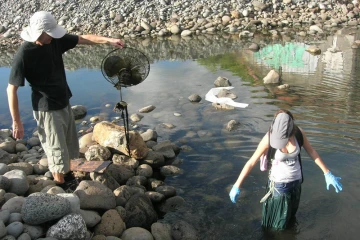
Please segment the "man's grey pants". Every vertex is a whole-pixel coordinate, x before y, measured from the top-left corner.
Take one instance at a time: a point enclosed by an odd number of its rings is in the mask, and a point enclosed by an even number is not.
[[[78,158],[79,154],[79,145],[74,117],[70,104],[62,110],[44,111],[32,111],[37,122],[39,137],[40,141],[48,159],[49,170],[54,173],[67,173],[70,169],[70,159]]]

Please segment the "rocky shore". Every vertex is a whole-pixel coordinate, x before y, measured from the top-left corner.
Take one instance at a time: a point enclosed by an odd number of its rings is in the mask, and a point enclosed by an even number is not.
[[[2,49],[18,46],[22,41],[19,36],[21,31],[28,23],[30,17],[35,11],[44,10],[52,12],[58,18],[58,23],[65,27],[69,33],[78,34],[99,34],[123,39],[143,37],[161,38],[178,35],[184,38],[205,34],[230,34],[242,38],[251,36],[255,30],[267,30],[276,35],[278,30],[283,31],[289,28],[297,28],[297,35],[304,36],[311,34],[320,34],[334,27],[359,26],[359,5],[357,0],[332,1],[326,0],[276,0],[268,1],[232,0],[228,1],[222,0],[204,0],[200,1],[180,0],[159,0],[89,1],[81,0],[77,1],[63,0],[28,0],[19,2],[0,0],[0,45]]]
[[[67,176],[67,181],[65,185],[56,185],[48,168],[48,161],[36,133],[27,140],[14,140],[10,129],[1,129],[0,135],[0,239],[91,239],[124,240],[139,239],[143,240],[162,239],[192,239],[198,239],[198,232],[187,222],[180,219],[172,223],[161,220],[163,215],[175,211],[185,203],[184,199],[178,195],[175,188],[164,183],[165,178],[181,174],[180,161],[177,156],[182,149],[186,150],[187,146],[179,146],[167,140],[158,141],[157,132],[153,130],[139,131],[133,130],[129,132],[130,142],[130,156],[126,145],[124,128],[118,125],[116,118],[113,122],[101,121],[100,117],[93,116],[89,122],[82,122],[80,129],[80,158],[73,163],[72,174]],[[75,166],[80,160],[83,164],[88,162],[106,164],[104,168],[98,167],[85,171]],[[131,115],[132,122],[141,121],[140,115],[153,111],[155,107],[150,105],[139,110],[139,114]],[[75,118],[80,119],[86,115],[86,108],[82,106],[73,106]]]

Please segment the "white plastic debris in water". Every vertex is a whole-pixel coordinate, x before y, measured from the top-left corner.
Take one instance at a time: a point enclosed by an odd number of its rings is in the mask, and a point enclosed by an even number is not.
[[[226,97],[218,98],[217,96],[219,92],[223,89],[228,90],[235,88],[233,87],[216,87],[218,88],[213,88],[209,90],[209,91],[205,96],[205,100],[209,101],[214,103],[225,104],[236,107],[242,108],[246,108],[248,105],[249,104],[243,103],[239,103],[234,101],[230,98]]]

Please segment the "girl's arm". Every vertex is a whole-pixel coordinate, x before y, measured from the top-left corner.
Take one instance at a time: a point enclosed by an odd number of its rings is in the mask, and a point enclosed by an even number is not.
[[[300,129],[302,133],[304,142],[303,146],[307,152],[310,156],[320,168],[323,171],[325,178],[327,189],[328,191],[331,184],[335,189],[336,192],[342,191],[342,184],[338,181],[342,179],[339,177],[335,177],[330,171],[320,157],[316,150],[312,147],[305,134],[303,130],[300,127]]]
[[[330,171],[322,160],[318,153],[317,152],[312,146],[306,136],[305,132],[300,128],[299,128],[302,133],[303,137],[303,146],[306,151],[309,155],[315,162],[320,168],[323,172],[325,174],[329,172]]]
[[[247,162],[243,168],[237,180],[234,185],[234,187],[240,188],[243,182],[252,169],[258,161],[261,155],[267,150],[269,143],[269,138],[267,133],[262,139],[258,145],[257,149],[256,150],[251,157]]]

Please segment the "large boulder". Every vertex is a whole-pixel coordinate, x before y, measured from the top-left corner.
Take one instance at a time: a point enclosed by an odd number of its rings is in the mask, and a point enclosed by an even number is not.
[[[127,155],[128,153],[127,143],[125,131],[124,127],[105,121],[104,121],[95,125],[93,133],[93,140],[97,142],[102,146],[107,147],[115,152],[120,152]],[[148,149],[143,139],[140,134],[136,131],[129,131],[129,137],[130,153],[131,157],[138,159],[144,158],[148,153]]]
[[[178,221],[172,225],[172,232],[171,230],[172,235],[172,239],[177,240],[187,239],[188,240],[198,240],[199,238],[199,237],[196,231],[192,225],[182,220]]]
[[[128,201],[125,206],[126,212],[126,216],[125,220],[126,226],[127,228],[136,227],[141,227],[150,230],[152,224],[157,221],[157,214],[153,207],[153,206],[150,200],[146,195],[142,194],[133,194]]]
[[[76,189],[74,193],[79,197],[80,201],[80,205],[81,209],[103,209],[107,210],[116,208],[116,203],[115,196],[111,190],[99,182],[85,180],[80,182],[79,186]]]
[[[51,237],[60,240],[86,240],[87,238],[86,239],[87,228],[84,220],[80,214],[78,214],[72,213],[65,216],[56,223],[55,225],[51,226],[47,232],[46,237]]]
[[[6,164],[10,164],[14,162],[14,158],[12,158],[10,154],[2,149],[0,147],[0,163]]]
[[[15,169],[16,170],[12,170],[4,174],[3,176],[7,178],[11,181],[10,187],[8,188],[8,192],[14,193],[17,195],[22,196],[28,191],[29,187],[25,172],[21,170]]]
[[[111,209],[104,213],[101,219],[101,222],[97,225],[96,226],[94,230],[95,235],[100,235],[111,236],[120,237],[123,232],[126,228],[125,224],[119,214],[115,209]]]
[[[59,219],[71,212],[71,205],[69,201],[65,198],[60,196],[55,195],[46,193],[35,193],[28,196],[25,200],[22,206],[21,212],[23,220],[26,224],[37,225],[53,220]]]

